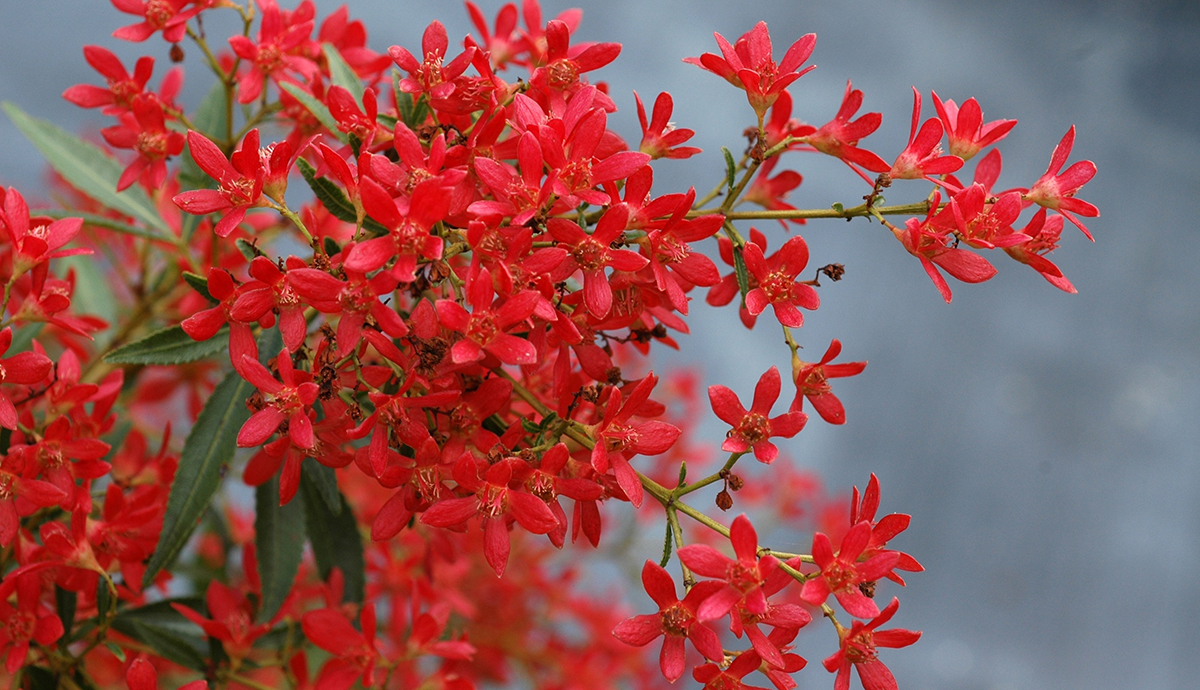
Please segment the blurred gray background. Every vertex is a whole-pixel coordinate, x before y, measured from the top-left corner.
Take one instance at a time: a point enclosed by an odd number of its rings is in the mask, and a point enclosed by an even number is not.
[[[864,110],[884,112],[884,127],[865,144],[889,160],[905,145],[913,84],[928,96],[930,88],[949,99],[978,98],[988,119],[1015,118],[1021,122],[1004,144],[1002,188],[1029,185],[1044,171],[1052,148],[1072,123],[1079,128],[1073,160],[1092,158],[1100,172],[1079,196],[1102,207],[1102,217],[1091,221],[1094,245],[1069,225],[1054,258],[1081,294],[1062,294],[1025,266],[994,256],[1000,275],[984,285],[953,284],[954,304],[944,305],[917,262],[876,224],[817,221],[802,229],[817,264],[844,262],[847,279],[821,290],[822,305],[798,335],[814,359],[834,336],[844,341],[846,359],[871,361],[864,375],[836,383],[850,420],[843,428],[814,422],[784,449],[838,490],[880,474],[885,510],[913,513],[913,526],[897,545],[918,556],[929,570],[911,578],[896,625],[925,631],[921,643],[908,650],[883,654],[904,688],[1194,688],[1200,601],[1195,585],[1200,559],[1200,459],[1197,448],[1200,311],[1194,210],[1200,183],[1200,4],[1193,2],[780,1],[750,2],[546,1],[546,16],[576,5],[586,10],[578,39],[622,42],[622,57],[602,73],[621,109],[612,124],[636,145],[639,135],[630,90],[649,103],[661,89],[674,94],[678,126],[696,129],[702,157],[657,165],[658,190],[711,187],[720,173],[720,145],[739,151],[753,116],[743,97],[715,76],[679,61],[715,49],[712,30],[734,40],[761,18],[771,27],[778,57],[802,33],[817,32],[816,69],[793,86],[795,116],[818,125],[833,117],[848,77],[867,94]],[[67,86],[100,81],[82,59],[81,44],[101,43],[131,62],[144,49],[166,64],[167,46],[158,36],[141,45],[119,44],[108,35],[129,20],[102,0],[0,4],[0,97],[76,132],[108,125],[96,112],[76,109],[57,97]],[[733,310],[710,311],[697,300],[680,360],[701,364],[709,381],[725,383],[746,396],[764,369],[789,362],[774,328],[742,329]],[[435,17],[446,23],[454,45],[471,28],[460,4],[357,0],[351,14],[367,21],[377,51],[399,42],[416,51],[423,28]],[[865,186],[843,167],[812,156],[791,155],[781,166],[801,171],[807,180],[789,201],[803,208],[856,203]],[[6,120],[0,122],[0,179],[35,197],[44,169],[36,152]],[[798,677],[804,688],[830,684],[814,649],[802,649],[813,663]],[[182,100],[193,107],[208,85],[197,68]],[[919,200],[927,187],[897,184],[888,201]],[[339,3],[318,1],[322,17]],[[762,223],[778,247],[779,229]],[[501,3],[481,2],[490,17]]]

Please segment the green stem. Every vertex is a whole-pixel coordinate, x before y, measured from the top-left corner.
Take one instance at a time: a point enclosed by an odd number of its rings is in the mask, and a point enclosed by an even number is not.
[[[730,455],[727,461],[721,470],[698,481],[685,486],[681,486],[672,491],[672,495],[676,498],[683,496],[697,490],[705,487],[723,479],[722,474],[731,470],[744,453],[739,453],[735,452]]]

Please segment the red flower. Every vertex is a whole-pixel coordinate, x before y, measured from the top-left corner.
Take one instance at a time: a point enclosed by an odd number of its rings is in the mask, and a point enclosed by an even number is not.
[[[718,385],[709,386],[708,392],[713,411],[724,421],[732,426],[722,446],[723,450],[736,453],[744,453],[752,448],[755,456],[761,462],[769,464],[778,456],[778,449],[768,438],[776,436],[790,439],[803,428],[808,416],[798,411],[791,411],[769,419],[770,411],[781,391],[781,377],[777,368],[773,367],[761,376],[756,387],[751,409],[747,411],[733,391],[726,387]]]
[[[889,541],[897,535],[907,529],[911,521],[911,515],[895,513],[886,515],[876,521],[875,517],[880,501],[880,491],[878,478],[873,472],[860,502],[857,486],[853,487],[850,515],[850,524],[854,525],[861,521],[868,521],[871,526],[871,536],[862,557],[869,558],[882,551]],[[907,553],[898,552],[900,556],[895,569],[911,572],[921,572],[925,569],[917,560]],[[895,572],[886,574],[887,578],[903,586],[905,581]]]
[[[190,0],[112,0],[113,5],[122,12],[143,17],[142,22],[123,27],[113,32],[114,37],[133,42],[142,42],[161,29],[165,41],[177,44],[185,35],[188,21],[199,13],[205,7],[205,3],[194,3]],[[190,4],[196,5],[186,10],[182,9]]]
[[[252,102],[261,94],[266,78],[269,77],[277,82],[284,80],[288,70],[299,72],[309,83],[319,77],[318,65],[308,58],[293,53],[308,40],[314,26],[311,20],[296,23],[288,26],[275,2],[261,3],[262,17],[257,43],[242,35],[230,37],[229,43],[234,53],[248,63],[250,67],[246,72],[238,77],[238,101],[243,104]]]
[[[121,125],[107,128],[101,132],[107,142],[115,148],[135,150],[138,156],[123,172],[118,181],[117,191],[122,191],[138,180],[148,189],[155,190],[161,187],[166,178],[166,158],[181,154],[184,144],[183,134],[167,129],[163,107],[156,97],[151,94],[136,96],[132,102],[132,112],[121,115]]]
[[[800,66],[810,57],[816,42],[816,34],[804,35],[790,46],[781,62],[777,65],[774,61],[769,33],[766,23],[760,21],[754,28],[739,38],[733,47],[720,33],[713,33],[721,50],[722,56],[706,53],[698,58],[684,58],[685,62],[699,66],[724,78],[736,87],[744,89],[751,105],[757,113],[760,124],[766,112],[785,89],[816,66],[812,65],[801,70]]]
[[[279,354],[277,361],[281,381],[277,379],[256,359],[243,355],[240,373],[262,393],[265,406],[250,417],[240,429],[237,440],[239,447],[255,447],[263,443],[286,421],[288,425],[288,435],[299,448],[311,448],[315,441],[311,422],[306,411],[315,402],[319,386],[311,381],[312,376],[309,372],[298,371],[293,368],[290,351],[285,347]]]
[[[1047,216],[1046,209],[1040,209],[1020,233],[1031,238],[1027,242],[1014,246],[1005,248],[1006,252],[1015,259],[1032,267],[1054,286],[1069,293],[1077,293],[1076,289],[1056,265],[1044,256],[1058,247],[1063,227],[1064,215]]]
[[[757,283],[744,297],[748,312],[754,316],[761,314],[768,305],[772,306],[776,317],[782,325],[799,329],[803,324],[803,316],[797,307],[815,311],[819,306],[819,297],[812,287],[797,281],[796,277],[806,266],[809,255],[807,245],[801,236],[790,238],[770,259],[764,259],[761,247],[752,242],[744,246],[743,257],[747,268]]]
[[[943,125],[938,118],[929,118],[919,129],[921,108],[921,94],[913,87],[914,103],[911,128],[907,147],[896,159],[889,174],[894,179],[926,179],[937,184],[941,183],[931,176],[953,173],[962,167],[964,161],[956,156],[944,156],[940,144],[943,132]]]
[[[536,68],[530,78],[530,84],[556,101],[578,92],[585,82],[580,78],[581,74],[601,68],[615,60],[621,51],[621,45],[617,43],[597,43],[571,49],[569,45],[572,27],[558,18],[548,22],[545,28],[545,39],[546,51],[543,57],[544,62]],[[606,95],[600,94],[599,100],[606,105],[612,104]],[[607,111],[616,107],[606,107]]]
[[[843,160],[848,166],[870,183],[870,179],[855,166],[859,166],[875,173],[887,172],[891,167],[879,156],[857,146],[859,141],[878,129],[882,118],[881,113],[867,113],[855,120],[851,120],[862,105],[864,92],[852,88],[851,82],[848,80],[842,103],[834,119],[802,139],[816,150]]]
[[[672,683],[683,675],[685,664],[684,639],[690,640],[695,648],[712,661],[721,662],[724,656],[718,635],[696,619],[697,605],[723,585],[717,581],[704,581],[693,586],[682,601],[677,598],[675,584],[666,570],[648,559],[643,568],[641,578],[646,591],[660,608],[658,613],[635,616],[620,623],[612,632],[616,638],[632,646],[644,646],[660,636],[664,636],[660,657],[660,668],[665,678]]]
[[[1034,202],[1046,208],[1058,211],[1080,229],[1091,240],[1095,240],[1085,226],[1076,216],[1099,217],[1099,211],[1094,205],[1073,197],[1083,186],[1094,177],[1097,171],[1096,165],[1090,160],[1079,161],[1071,165],[1066,171],[1059,173],[1071,153],[1075,137],[1075,129],[1073,124],[1054,150],[1050,164],[1046,172],[1024,196],[1025,200]]]
[[[649,421],[633,424],[630,419],[646,402],[659,377],[650,373],[638,383],[624,401],[621,389],[610,388],[609,398],[601,421],[593,430],[595,445],[591,454],[591,464],[598,473],[606,474],[611,466],[618,484],[635,507],[640,507],[644,496],[643,488],[637,474],[630,465],[628,456],[633,454],[656,455],[666,452],[675,442],[681,432],[676,426],[660,421]]]
[[[740,602],[747,612],[757,615],[766,614],[769,609],[763,586],[777,567],[778,562],[773,556],[767,555],[759,559],[757,554],[758,546],[757,534],[746,515],[739,515],[733,522],[728,532],[737,559],[733,560],[706,544],[690,544],[679,549],[677,553],[681,561],[698,575],[723,579],[725,586],[706,598],[697,611],[698,620],[704,621],[717,619],[727,614]]]
[[[675,159],[686,159],[701,152],[700,148],[680,145],[692,138],[696,132],[690,129],[677,129],[670,119],[673,108],[673,102],[669,93],[663,92],[656,98],[651,119],[647,122],[645,109],[640,97],[635,93],[636,107],[643,134],[639,149],[643,153],[650,155],[652,159],[664,158]]]
[[[876,630],[879,626],[891,619],[898,608],[898,599],[894,598],[891,602],[877,617],[866,623],[855,620],[849,630],[839,629],[841,648],[822,662],[828,671],[837,673],[833,690],[848,690],[850,685],[850,668],[852,663],[857,672],[865,690],[897,690],[897,684],[891,672],[878,658],[877,647],[900,648],[914,644],[921,636],[921,632],[902,629]]]
[[[1017,124],[1017,120],[1000,120],[984,123],[982,111],[977,101],[972,97],[958,107],[953,100],[942,101],[933,91],[934,104],[949,140],[951,154],[968,161],[982,149],[1003,139]]]
[[[835,338],[818,363],[805,363],[797,357],[793,358],[793,378],[797,386],[796,395],[791,406],[792,411],[800,411],[803,406],[803,401],[806,397],[823,419],[830,424],[843,424],[845,420],[845,412],[841,401],[834,395],[828,382],[829,378],[847,377],[856,375],[864,371],[867,361],[832,364],[829,363],[841,353],[841,343]]]
[[[454,81],[465,72],[476,52],[476,48],[470,47],[449,62],[444,62],[449,42],[445,28],[439,21],[433,21],[426,29],[422,37],[423,61],[419,62],[407,49],[397,45],[390,47],[388,53],[397,66],[409,73],[409,76],[399,81],[399,88],[401,92],[412,94],[415,98],[421,94],[428,94],[430,99],[444,99],[452,94],[456,87]]]
[[[348,688],[361,676],[363,687],[370,688],[376,686],[375,667],[382,657],[376,645],[376,615],[374,603],[369,603],[361,610],[361,632],[352,626],[340,609],[328,608],[307,612],[301,619],[302,630],[306,638],[318,647],[330,653],[333,657],[322,667],[316,682],[316,687],[321,689]]]
[[[227,237],[241,223],[249,209],[264,205],[262,198],[264,174],[259,146],[259,134],[257,129],[252,129],[246,136],[238,150],[227,159],[218,147],[203,135],[194,131],[189,131],[187,136],[188,148],[195,163],[207,174],[218,182],[219,186],[217,190],[204,189],[184,192],[174,197],[173,201],[182,210],[190,214],[202,215],[219,211],[230,211],[215,225],[214,232],[220,237]]]
[[[566,279],[577,270],[583,271],[583,301],[588,312],[598,319],[605,319],[611,310],[613,295],[612,287],[604,271],[606,266],[621,271],[637,271],[649,264],[647,259],[633,251],[611,248],[611,244],[625,231],[628,219],[628,211],[623,205],[611,207],[601,218],[592,234],[587,234],[575,222],[562,218],[548,220],[547,227],[552,237],[567,248],[571,255],[559,266],[554,276],[555,281]]]
[[[746,685],[741,681],[745,676],[758,669],[762,662],[758,655],[753,653],[742,653],[723,671],[719,665],[710,663],[698,667],[693,670],[693,679],[704,684],[702,690],[763,690],[757,686]]]
[[[5,669],[10,676],[16,673],[25,663],[31,642],[46,647],[53,644],[64,634],[63,625],[57,614],[48,606],[41,602],[42,596],[41,576],[32,571],[16,575],[10,574],[0,588],[0,617],[5,623],[0,629],[0,652],[6,650]],[[17,596],[17,604],[15,608],[6,601],[15,588]]]
[[[128,690],[158,690],[157,674],[151,662],[143,657],[137,657],[129,666],[126,672],[126,681]],[[208,685],[206,680],[201,679],[179,686],[178,690],[206,690]]]
[[[853,526],[843,538],[838,554],[834,555],[829,537],[819,531],[814,535],[812,553],[816,565],[821,568],[821,575],[805,582],[800,595],[803,600],[814,606],[822,605],[831,592],[847,612],[856,617],[867,618],[878,615],[879,610],[875,602],[860,591],[859,584],[875,581],[887,575],[899,561],[899,551],[882,551],[863,562],[857,562],[860,556],[867,547],[871,537],[871,522],[863,520]]]
[[[502,576],[508,560],[510,546],[508,530],[509,519],[514,520],[530,533],[545,534],[559,526],[558,520],[545,502],[530,493],[508,487],[513,474],[513,463],[520,461],[510,457],[487,467],[481,480],[479,463],[469,454],[463,454],[454,466],[453,475],[460,488],[473,494],[465,497],[444,499],[434,504],[421,515],[421,522],[436,527],[452,527],[463,523],[476,515],[482,516],[485,544],[483,554],[498,576]]]
[[[88,45],[83,48],[85,60],[107,80],[107,88],[86,84],[75,85],[64,91],[63,98],[80,107],[86,108],[105,107],[102,113],[106,115],[118,115],[132,108],[134,97],[141,95],[153,71],[154,59],[148,56],[140,57],[135,64],[133,76],[129,74],[117,56],[101,46]],[[164,77],[158,98],[167,108],[174,108],[173,101],[182,83],[182,69],[174,68]]]
[[[771,178],[771,173],[781,159],[777,156],[764,161],[750,186],[745,191],[743,200],[755,203],[769,210],[795,210],[795,207],[785,202],[784,198],[804,181],[800,173],[790,170],[785,170]],[[806,224],[805,218],[780,220],[781,225],[786,229],[787,223]]]
[[[209,585],[204,599],[210,617],[206,618],[190,608],[176,603],[170,605],[180,614],[204,630],[206,635],[222,643],[225,651],[232,659],[243,660],[250,652],[256,640],[270,631],[286,611],[287,607],[283,606],[273,621],[254,624],[254,610],[250,599],[240,590],[232,588],[217,580],[212,580]]]
[[[368,274],[395,259],[391,274],[400,282],[409,283],[416,281],[415,271],[419,259],[437,260],[442,257],[443,239],[431,233],[434,224],[444,219],[449,210],[450,197],[438,179],[429,179],[414,188],[411,198],[393,199],[383,187],[369,177],[362,177],[359,182],[364,210],[389,230],[387,235],[356,244],[346,255],[344,265],[348,270]]]
[[[939,266],[960,281],[971,283],[983,282],[995,276],[996,270],[985,258],[968,250],[949,245],[946,234],[933,230],[930,221],[935,209],[939,208],[940,195],[935,192],[930,201],[930,212],[924,221],[912,217],[907,220],[904,230],[887,223],[889,228],[910,254],[917,257],[947,304],[951,302],[952,294],[948,285],[938,270]]]
[[[53,363],[44,353],[29,351],[17,353],[9,357],[0,357],[0,383],[24,385],[33,385],[44,381],[53,367]],[[13,430],[17,430],[18,418],[16,408],[8,393],[0,391],[0,426]],[[0,355],[5,355],[12,343],[12,329],[6,326],[0,333]],[[0,536],[0,540],[6,545],[9,541]],[[0,535],[4,530],[0,529]]]
[[[528,340],[506,332],[531,317],[541,296],[537,293],[529,290],[520,291],[497,306],[493,306],[494,291],[490,274],[486,269],[481,269],[467,285],[468,299],[473,311],[468,313],[457,301],[446,299],[438,300],[436,306],[440,322],[447,328],[467,336],[454,344],[450,351],[451,361],[459,364],[481,360],[487,352],[506,364],[521,365],[536,364],[537,350]]]

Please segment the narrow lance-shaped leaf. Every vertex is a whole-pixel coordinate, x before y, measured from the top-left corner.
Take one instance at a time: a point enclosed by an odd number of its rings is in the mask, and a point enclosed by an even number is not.
[[[187,437],[170,493],[161,535],[143,577],[143,587],[148,586],[162,569],[172,563],[191,535],[219,486],[224,469],[234,456],[238,431],[251,414],[245,402],[256,389],[234,372],[230,372],[212,394]],[[281,348],[281,338],[277,328],[261,334],[258,345],[261,360],[275,356]]]
[[[122,611],[113,619],[112,628],[125,635],[152,648],[160,656],[191,669],[202,671],[207,669],[208,645],[204,636],[196,626],[171,607],[173,602],[201,612],[205,611],[204,600],[196,597],[160,601],[140,607]]]
[[[355,98],[356,102],[361,103],[365,90],[361,81],[353,69],[348,65],[335,46],[326,42],[322,48],[330,70],[332,83],[346,89]]]
[[[256,504],[255,535],[259,574],[262,586],[262,598],[258,617],[260,621],[269,620],[277,613],[291,589],[299,569],[305,541],[305,502],[303,494],[297,493],[287,505],[279,505],[279,477],[275,477],[256,488]]]
[[[353,204],[338,185],[327,178],[317,178],[315,168],[301,157],[297,162],[297,166],[305,180],[324,207],[336,218],[345,222],[352,223],[357,223],[357,213]],[[376,221],[368,217],[363,220],[363,227],[378,235],[387,234],[387,229]]]
[[[150,227],[168,234],[172,231],[163,220],[155,205],[139,187],[132,187],[122,192],[116,192],[117,183],[124,169],[123,165],[96,146],[80,139],[49,122],[30,116],[12,103],[4,102],[3,108],[15,125],[42,153],[52,168],[71,184],[103,205],[136,219]]]
[[[69,218],[79,218],[83,220],[85,225],[111,230],[125,234],[175,244],[178,240],[172,236],[168,236],[156,230],[138,227],[106,216],[65,209],[35,209],[30,211],[32,216],[44,216],[56,219]]]
[[[326,580],[334,567],[340,568],[344,578],[344,601],[357,602],[363,601],[365,583],[365,571],[363,539],[352,511],[339,492],[337,498],[341,512],[334,513],[320,496],[321,492],[315,485],[306,470],[302,475],[301,490],[305,497],[305,514],[310,541],[321,578]]]
[[[225,327],[213,337],[204,341],[196,341],[186,334],[180,326],[173,326],[152,333],[140,339],[115,349],[104,357],[105,361],[118,364],[155,365],[169,365],[193,362],[209,358],[225,350],[228,342],[228,331]]]
[[[325,105],[298,85],[284,82],[281,87],[300,102],[305,108],[309,110],[326,129],[344,143],[347,141],[345,133],[340,131],[336,120]]]

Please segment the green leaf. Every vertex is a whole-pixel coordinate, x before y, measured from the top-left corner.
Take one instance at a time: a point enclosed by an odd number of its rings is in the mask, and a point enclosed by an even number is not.
[[[354,70],[347,64],[336,47],[326,42],[322,48],[330,70],[332,84],[346,88],[357,102],[361,104],[365,90],[360,79]]]
[[[126,660],[126,656],[124,650],[113,642],[106,642],[105,646],[120,662],[124,663]]]
[[[11,353],[23,352],[31,349],[33,339],[38,336],[45,326],[44,321],[23,326],[15,330],[13,334],[13,339],[8,352]]]
[[[735,245],[733,251],[736,277],[742,299],[743,307],[745,298],[750,289],[749,287],[748,272],[742,254],[742,248]]]
[[[242,238],[239,238],[234,242],[239,251],[245,257],[248,262],[260,256],[267,256],[256,245]]]
[[[29,687],[33,690],[56,690],[60,687],[57,676],[49,670],[39,667],[30,665],[19,669],[18,673],[23,673],[28,677]],[[15,682],[11,687],[23,687],[23,685],[19,685]]]
[[[281,87],[300,102],[305,108],[309,110],[326,129],[344,143],[347,141],[345,133],[340,131],[336,120],[325,105],[298,85],[290,83],[282,83]]]
[[[185,270],[182,275],[184,279],[193,289],[204,297],[213,305],[219,304],[219,300],[213,297],[209,291],[208,286],[208,280],[202,276]]]
[[[186,440],[176,475],[171,487],[163,526],[158,543],[147,567],[143,580],[143,587],[149,586],[158,572],[173,562],[193,532],[199,519],[207,508],[236,449],[237,432],[251,415],[244,402],[256,389],[235,371],[229,373],[216,389],[205,405]]]
[[[342,509],[342,505],[338,487],[336,472],[331,468],[324,465],[311,458],[306,458],[303,462],[302,468],[303,476],[315,488],[328,509],[334,514],[339,514]]]
[[[63,626],[64,634],[59,643],[64,645],[69,641],[72,628],[75,621],[75,617],[77,601],[77,594],[73,591],[67,590],[55,585],[55,590],[56,612]]]
[[[179,241],[173,236],[169,236],[155,230],[138,227],[105,216],[72,210],[60,209],[34,209],[30,211],[31,216],[47,216],[55,219],[68,218],[81,218],[86,225],[112,230],[134,236],[175,244]]]
[[[339,492],[337,496],[340,507],[339,512],[331,512],[310,474],[306,471],[301,478],[301,490],[304,495],[305,515],[310,540],[321,578],[326,581],[334,567],[340,568],[344,578],[344,588],[343,601],[361,602],[364,596],[365,572],[362,538],[352,511]]]
[[[400,77],[397,71],[393,71],[393,87],[401,118],[410,129],[414,129],[423,123],[426,115],[426,102],[422,99],[414,99],[413,95],[400,91]]]
[[[69,269],[75,269],[75,286],[72,296],[72,313],[95,315],[107,322],[110,327],[96,333],[95,338],[98,347],[105,347],[112,335],[112,328],[119,320],[118,301],[114,296],[109,278],[104,275],[100,269],[100,265],[89,256],[83,255],[75,255],[60,259],[57,268],[65,273]]]
[[[287,505],[279,505],[279,477],[274,478],[256,488],[256,507],[255,534],[259,576],[262,584],[262,596],[258,618],[261,622],[270,620],[278,611],[291,589],[298,572],[306,536],[304,516],[305,506],[304,495],[298,492]]]
[[[189,538],[207,508],[236,449],[236,435],[250,415],[245,402],[256,389],[233,370],[217,387],[205,405],[186,440],[174,481],[172,485],[160,538],[147,566],[142,587],[147,587],[161,570],[172,563]],[[258,340],[259,360],[264,362],[277,355],[283,346],[278,327],[262,332]]]
[[[105,206],[137,219],[150,227],[169,234],[171,230],[161,217],[155,205],[140,187],[132,187],[122,192],[116,192],[116,185],[124,169],[123,165],[96,146],[80,139],[49,122],[30,116],[12,103],[5,102],[2,107],[16,126],[41,152],[51,166],[71,184]]]
[[[211,357],[225,350],[228,342],[228,328],[223,328],[213,337],[204,341],[195,341],[179,326],[172,326],[154,332],[140,339],[120,347],[105,355],[104,361],[117,364],[156,365],[169,365],[200,361]]]
[[[185,618],[170,606],[174,602],[201,612],[204,611],[203,600],[192,598],[165,600],[134,609],[128,609],[118,614],[113,620],[112,628],[125,635],[154,649],[158,655],[193,670],[204,671],[207,667],[208,643],[195,624]]]
[[[357,223],[357,212],[353,204],[338,185],[327,178],[315,176],[315,168],[302,158],[297,159],[297,165],[302,175],[318,199],[333,216],[345,222],[352,223]],[[369,217],[364,217],[363,227],[378,235],[382,235],[388,232],[387,228]]]
[[[726,164],[726,183],[729,189],[731,189],[735,186],[736,178],[736,165],[732,154],[727,147],[721,147]]]

